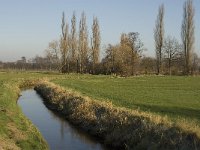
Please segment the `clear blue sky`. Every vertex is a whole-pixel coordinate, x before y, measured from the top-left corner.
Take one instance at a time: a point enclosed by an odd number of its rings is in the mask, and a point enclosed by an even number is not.
[[[165,4],[165,35],[170,35],[174,36],[180,41],[180,37],[183,9],[183,4],[185,0],[0,0],[0,61],[14,61],[18,59],[22,56],[29,58],[33,57],[36,55],[44,55],[44,50],[50,41],[58,39],[60,32],[61,14],[64,11],[69,20],[75,10],[78,18],[83,10],[86,12],[89,30],[91,27],[93,15],[98,17],[100,22],[102,43],[102,48],[109,43],[114,44],[119,42],[120,34],[123,32],[139,32],[142,40],[148,50],[144,53],[150,56],[154,56],[154,48],[153,29],[154,27],[159,5],[163,3]],[[196,41],[195,45],[197,53],[200,55],[200,0],[194,0],[195,12],[195,31]]]

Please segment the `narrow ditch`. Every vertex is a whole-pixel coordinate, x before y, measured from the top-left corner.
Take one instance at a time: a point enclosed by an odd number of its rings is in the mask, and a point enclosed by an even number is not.
[[[39,130],[48,144],[50,149],[55,150],[55,149],[60,150],[68,149],[69,150],[104,150],[108,149],[106,148],[100,143],[96,140],[92,138],[85,133],[72,126],[64,119],[47,108],[44,104],[42,99],[33,89],[29,89],[21,92],[21,95],[18,100],[18,104],[21,108],[23,112],[32,122]]]

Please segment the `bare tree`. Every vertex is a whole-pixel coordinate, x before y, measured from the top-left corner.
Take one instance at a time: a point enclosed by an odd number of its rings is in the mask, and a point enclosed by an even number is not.
[[[96,17],[94,18],[93,18],[92,33],[93,33],[91,45],[92,49],[92,71],[94,75],[95,73],[95,65],[99,63],[100,46],[100,34],[99,23],[97,17]]]
[[[191,0],[187,0],[184,5],[183,10],[184,10],[183,15],[182,30],[181,34],[183,45],[184,52],[185,58],[185,74],[189,75],[191,71],[192,60],[191,59],[193,51],[194,46],[194,42],[195,38],[194,37],[194,12],[193,1]]]
[[[154,32],[155,47],[156,53],[156,59],[157,61],[156,60],[157,70],[157,74],[160,74],[161,70],[162,62],[162,50],[163,46],[164,32],[164,5],[162,4],[159,8],[159,10],[157,18],[155,27]]]
[[[74,11],[71,21],[71,37],[70,41],[71,45],[70,43],[71,47],[71,49],[72,55],[71,53],[72,57],[71,55],[72,62],[74,65],[77,60],[77,41],[76,26],[76,15]]]
[[[106,54],[105,59],[104,57],[104,62],[106,62],[106,66],[107,70],[106,72],[110,74],[110,73],[112,74],[119,73],[121,69],[119,66],[121,65],[121,58],[120,51],[121,53],[120,46],[121,45],[114,45],[108,44],[108,45],[105,52]]]
[[[191,68],[192,74],[196,73],[198,71],[199,61],[198,55],[195,53],[193,53],[192,56],[192,64]]]
[[[62,22],[61,27],[62,33],[60,41],[60,48],[62,57],[61,59],[62,63],[61,70],[62,73],[66,73],[68,71],[69,67],[68,65],[67,67],[67,56],[68,58],[67,54],[68,56],[69,44],[68,25],[65,21],[65,15],[63,11],[62,18]]]
[[[134,74],[136,70],[135,69],[135,65],[138,60],[138,58],[140,58],[142,53],[144,49],[143,46],[144,46],[140,39],[139,38],[139,33],[137,32],[130,32],[128,35],[129,42],[131,50],[131,75],[135,75]]]
[[[140,71],[144,74],[154,74],[156,70],[156,59],[151,57],[145,57],[145,56],[141,58],[140,67]]]
[[[173,38],[169,36],[164,40],[163,50],[164,56],[167,60],[168,71],[171,76],[171,72],[172,62],[176,60],[177,58],[178,60],[178,57],[182,48],[182,47],[181,43],[180,45],[177,39],[173,37]]]
[[[79,67],[81,68],[79,68],[81,73],[86,72],[86,69],[88,61],[88,34],[86,22],[86,17],[84,11],[81,16],[79,27],[79,57],[78,55],[79,59]]]
[[[139,33],[135,32],[131,32],[127,34],[123,33],[121,35],[121,39],[120,44],[113,45],[109,44],[106,49],[106,54],[102,61],[104,66],[106,66],[106,73],[112,73],[119,74],[125,76],[133,75],[137,73],[140,59],[142,54],[143,49],[144,51],[143,44],[139,38]]]
[[[49,44],[47,49],[45,50],[46,56],[51,64],[53,64],[58,67],[57,68],[58,70],[61,66],[60,65],[60,52],[59,45],[58,41],[54,41],[56,40],[52,41],[49,43]]]
[[[120,41],[121,47],[121,51],[120,56],[123,57],[122,63],[123,63],[126,68],[130,68],[131,75],[134,75],[136,71],[136,65],[141,55],[143,50],[144,50],[143,45],[143,44],[139,38],[139,33],[137,32],[131,32],[127,34],[124,34],[126,33],[121,34],[121,43]]]

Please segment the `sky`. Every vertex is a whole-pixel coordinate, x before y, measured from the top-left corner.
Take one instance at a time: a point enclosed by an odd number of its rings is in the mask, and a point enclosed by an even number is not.
[[[163,3],[165,7],[165,14],[164,18],[165,28],[165,36],[173,36],[181,42],[181,27],[183,12],[183,5],[186,0],[0,0],[0,61],[15,61],[24,56],[28,59],[35,57],[37,55],[44,56],[44,51],[47,47],[50,41],[59,39],[61,32],[61,20],[62,12],[64,12],[69,23],[74,10],[76,13],[77,23],[82,11],[86,12],[88,29],[91,34],[91,28],[93,16],[97,16],[100,24],[101,38],[101,55],[104,55],[103,51],[108,43],[117,44],[120,39],[120,34],[123,32],[127,33],[130,32],[139,32],[141,40],[143,41],[144,45],[147,50],[143,53],[147,56],[154,56],[155,54],[153,31],[155,26],[155,22],[158,12],[158,7]],[[200,57],[200,0],[194,0],[195,14],[195,36],[196,40],[195,45],[195,51]]]

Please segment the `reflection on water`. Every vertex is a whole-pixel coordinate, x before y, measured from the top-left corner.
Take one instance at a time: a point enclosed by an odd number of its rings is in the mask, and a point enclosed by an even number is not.
[[[67,121],[60,117],[54,114],[54,113],[47,109],[43,103],[42,98],[33,90],[28,90],[21,92],[22,96],[19,98],[18,103],[22,109],[24,114],[31,120],[33,124],[35,124],[42,134],[44,138],[45,138],[49,145],[50,149],[55,150],[105,150],[105,149],[101,144],[90,137],[89,137],[82,132],[72,127]]]

